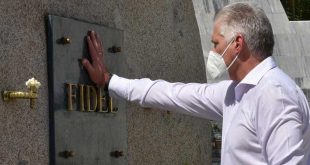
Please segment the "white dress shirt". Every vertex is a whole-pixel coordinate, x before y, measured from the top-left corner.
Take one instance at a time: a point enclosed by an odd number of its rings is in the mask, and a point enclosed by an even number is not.
[[[137,102],[141,105],[147,107],[153,107],[187,114],[199,117],[223,122],[221,164],[226,165],[255,165],[268,164],[277,165],[290,164],[294,165],[301,164],[309,165],[310,161],[309,157],[310,145],[309,109],[308,102],[300,88],[281,70],[277,67],[273,58],[269,57],[262,62],[246,75],[246,77],[239,83],[230,80],[212,84],[207,84],[191,83],[187,84],[181,83],[171,83],[161,80],[153,81],[149,79],[136,79],[132,80],[119,77],[115,75],[111,78],[109,89],[111,96]]]

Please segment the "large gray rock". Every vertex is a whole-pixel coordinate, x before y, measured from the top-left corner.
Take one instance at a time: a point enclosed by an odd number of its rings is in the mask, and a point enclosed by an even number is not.
[[[74,0],[35,0],[30,1],[14,0],[0,2],[0,58],[1,62],[0,69],[0,90],[26,90],[24,82],[33,76],[43,84],[39,90],[39,97],[34,110],[29,109],[29,100],[19,100],[8,102],[0,101],[0,164],[48,164],[49,156],[49,124],[48,101],[47,62],[45,15],[52,14],[82,20],[124,30],[124,55],[128,57],[122,62],[127,72],[123,76],[132,78],[149,77],[153,79],[162,78],[170,81],[205,82],[204,68],[199,34],[191,1],[174,0],[170,1],[156,0],[152,1],[134,0],[136,1],[106,0],[93,1],[89,0],[78,1]],[[130,164],[202,164],[210,162],[211,149],[210,142],[210,128],[209,121],[164,111],[143,109],[128,103],[127,110],[128,151],[124,151]]]

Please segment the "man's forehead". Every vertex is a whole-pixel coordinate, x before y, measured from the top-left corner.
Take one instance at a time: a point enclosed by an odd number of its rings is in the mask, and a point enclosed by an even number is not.
[[[213,33],[220,33],[221,29],[221,22],[217,21],[215,21],[213,27]]]
[[[214,37],[218,37],[222,36],[223,38],[223,35],[221,33],[221,26],[220,22],[216,22],[218,21],[214,22],[212,36],[211,36],[213,40]]]

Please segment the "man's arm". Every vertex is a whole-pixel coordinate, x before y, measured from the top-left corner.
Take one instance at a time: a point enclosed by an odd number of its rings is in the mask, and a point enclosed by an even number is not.
[[[309,137],[305,136],[305,132],[309,132],[308,123],[308,118],[305,114],[305,107],[300,104],[302,101],[306,101],[305,98],[301,97],[300,90],[296,89],[295,91],[291,90],[289,91],[280,85],[274,85],[264,89],[263,96],[260,97],[257,102],[259,107],[256,112],[256,119],[257,135],[262,147],[263,154],[268,164],[307,164],[309,148],[309,143],[307,143]]]
[[[119,98],[138,103],[144,107],[149,107],[156,108],[173,111],[186,114],[193,116],[215,120],[219,121],[222,120],[222,104],[223,96],[225,92],[220,91],[225,89],[226,84],[223,83],[214,85],[194,83],[190,83],[186,84],[182,83],[172,83],[162,80],[157,80],[153,81],[147,78],[139,79],[128,79],[120,77],[114,75],[111,80],[109,87],[110,95],[116,98]]]
[[[104,56],[100,39],[96,33],[92,31],[88,34],[87,39],[89,51],[92,59],[92,64],[87,59],[83,59],[83,64],[88,72],[91,79],[94,82],[99,86],[103,86],[109,89],[110,95],[116,97],[139,103],[141,105],[147,107],[151,107],[175,111],[199,117],[215,120],[222,120],[222,110],[221,106],[225,93],[225,84],[219,85],[212,85],[192,83],[193,84],[171,83],[161,80],[153,81],[149,79],[131,80],[119,77],[115,75],[111,77],[104,63]]]

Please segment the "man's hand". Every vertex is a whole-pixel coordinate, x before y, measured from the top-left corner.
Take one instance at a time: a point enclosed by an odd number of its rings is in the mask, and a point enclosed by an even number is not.
[[[87,36],[87,40],[89,52],[91,56],[92,61],[92,65],[87,59],[83,59],[82,63],[83,65],[86,69],[89,75],[91,80],[99,86],[105,86],[107,82],[109,79],[109,73],[104,62],[104,56],[103,51],[102,44],[98,35],[93,31],[91,31]]]

